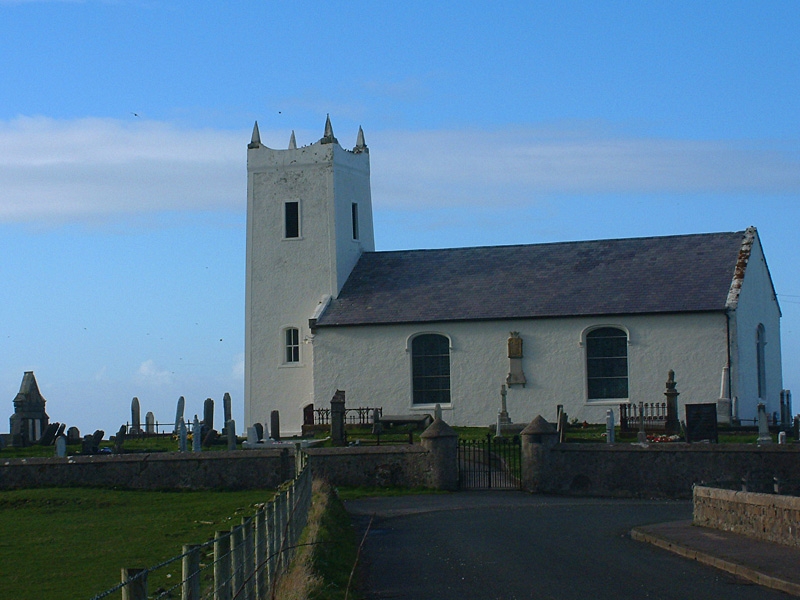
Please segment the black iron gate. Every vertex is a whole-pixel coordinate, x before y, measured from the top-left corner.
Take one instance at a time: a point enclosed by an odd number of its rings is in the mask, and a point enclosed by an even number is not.
[[[495,437],[490,433],[483,439],[460,439],[458,444],[459,485],[461,489],[521,489],[521,445],[519,435],[512,438],[502,437]]]

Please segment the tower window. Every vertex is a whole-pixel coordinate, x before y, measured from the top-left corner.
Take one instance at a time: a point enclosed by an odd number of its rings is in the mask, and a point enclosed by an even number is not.
[[[287,364],[300,362],[300,354],[299,331],[297,328],[287,328],[285,331],[285,351],[284,360]]]
[[[352,224],[352,236],[353,240],[359,240],[359,231],[358,208],[358,204],[353,202],[351,206]]]
[[[284,226],[285,224],[284,235],[285,238],[300,238],[300,223],[299,202],[294,201],[284,203]]]

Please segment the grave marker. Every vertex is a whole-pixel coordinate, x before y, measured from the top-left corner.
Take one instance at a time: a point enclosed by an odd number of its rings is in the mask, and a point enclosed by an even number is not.
[[[55,456],[62,458],[66,456],[67,448],[67,440],[65,436],[60,436],[56,438],[55,445]]]
[[[175,433],[179,433],[180,425],[181,420],[184,419],[185,402],[185,398],[182,396],[180,396],[177,402],[176,414],[175,421]]]
[[[145,428],[146,433],[151,435],[155,433],[155,420],[153,412],[148,412],[145,417],[146,425],[146,430]]]
[[[685,405],[686,419],[686,441],[690,443],[706,440],[714,443],[718,443],[717,420],[717,407],[716,403],[705,403],[701,404],[689,404]]]
[[[140,412],[140,406],[138,397],[133,397],[131,404],[131,434],[135,435],[140,433],[141,429]]]

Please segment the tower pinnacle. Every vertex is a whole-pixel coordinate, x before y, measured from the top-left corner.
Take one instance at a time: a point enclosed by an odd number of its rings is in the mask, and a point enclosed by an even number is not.
[[[360,153],[368,150],[365,141],[363,130],[360,125],[359,128],[356,145],[354,149],[354,153]]]
[[[260,134],[257,121],[255,121],[250,144],[248,144],[248,148],[258,148],[261,144]]]
[[[329,115],[327,115],[323,137],[320,139],[320,143],[324,144],[337,143],[339,142],[334,136],[332,127]]]

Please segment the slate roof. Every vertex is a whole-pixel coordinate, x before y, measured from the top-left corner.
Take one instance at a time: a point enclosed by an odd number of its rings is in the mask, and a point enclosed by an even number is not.
[[[745,231],[736,232],[527,245],[377,252],[363,254],[337,298],[332,300],[317,322],[317,326],[336,326],[467,320],[478,320],[711,311],[724,311]]]

